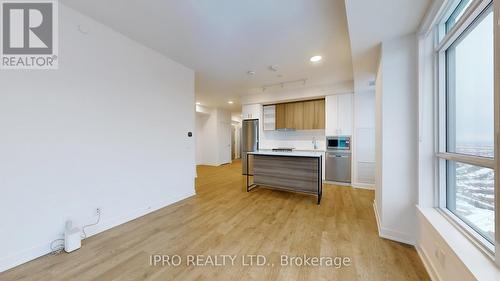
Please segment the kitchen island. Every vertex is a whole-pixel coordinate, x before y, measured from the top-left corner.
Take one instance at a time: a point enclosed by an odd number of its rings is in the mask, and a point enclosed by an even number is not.
[[[279,152],[268,150],[258,150],[260,151],[248,152],[247,162],[251,156],[253,159],[253,174],[251,175],[247,172],[246,180],[247,182],[247,193],[257,187],[261,187],[309,194],[313,194],[317,196],[317,204],[320,204],[322,193],[322,161],[323,153],[314,151],[303,151]],[[252,177],[254,182],[250,183]]]

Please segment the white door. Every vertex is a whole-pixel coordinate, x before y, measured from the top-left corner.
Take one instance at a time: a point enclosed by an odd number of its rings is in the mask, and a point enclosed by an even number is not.
[[[353,127],[353,94],[344,94],[342,95],[338,95],[338,128],[337,135],[348,136],[352,136],[353,131],[352,127]]]
[[[219,164],[222,164],[231,163],[231,124],[228,122],[220,122],[219,127],[219,137],[218,135],[219,143]]]

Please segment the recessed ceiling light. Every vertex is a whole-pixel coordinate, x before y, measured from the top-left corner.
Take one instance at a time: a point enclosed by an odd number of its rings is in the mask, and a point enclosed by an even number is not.
[[[251,75],[251,76],[256,74],[255,71],[247,71],[247,75]]]
[[[270,67],[269,65],[269,70],[275,72],[277,72],[279,68],[279,66],[277,65],[271,65]]]
[[[196,102],[196,105],[201,105],[201,103],[200,102]]]
[[[235,102],[231,101],[228,101],[228,104],[233,104]]]
[[[319,56],[314,56],[310,58],[310,61],[313,62],[318,62],[322,60],[322,56],[317,55]]]

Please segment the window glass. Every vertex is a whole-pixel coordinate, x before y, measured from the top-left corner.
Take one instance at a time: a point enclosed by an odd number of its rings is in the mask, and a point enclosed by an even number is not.
[[[477,22],[456,42],[446,51],[447,77],[447,152],[494,158],[494,54],[493,31],[493,14],[490,9],[487,15]]]
[[[447,208],[467,224],[492,243],[494,242],[494,182],[494,172],[492,169],[475,166],[452,161],[447,161]]]
[[[455,10],[453,12],[448,19],[445,24],[446,29],[446,33],[448,33],[463,15],[472,2],[471,0],[461,0]]]

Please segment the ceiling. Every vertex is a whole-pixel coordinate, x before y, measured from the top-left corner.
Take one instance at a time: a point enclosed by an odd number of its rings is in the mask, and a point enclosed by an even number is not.
[[[210,1],[190,0],[151,0],[147,1],[129,0],[62,0],[61,2],[105,24],[133,39],[164,54],[168,57],[196,71],[196,92],[197,100],[206,106],[218,106],[239,110],[239,97],[265,85],[306,78],[308,85],[321,84],[333,84],[353,80],[353,74],[350,45],[344,0],[214,0]],[[312,64],[308,59],[314,55],[321,55],[324,59],[320,64]],[[278,71],[269,70],[270,65],[278,65]],[[255,71],[255,75],[247,75],[248,70]],[[228,105],[227,100],[235,100],[233,105]]]
[[[423,18],[431,0],[346,0],[346,7],[352,52],[355,91],[361,91],[374,88],[369,85],[369,82],[374,80],[377,71],[379,56],[379,47],[381,42],[392,39],[399,36],[410,34],[415,32]]]

